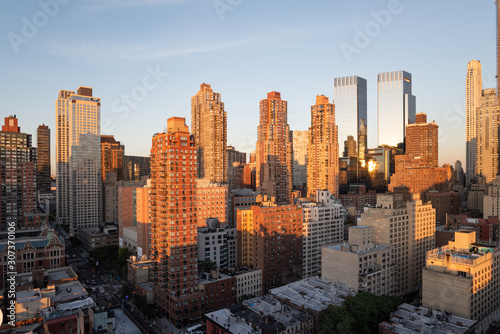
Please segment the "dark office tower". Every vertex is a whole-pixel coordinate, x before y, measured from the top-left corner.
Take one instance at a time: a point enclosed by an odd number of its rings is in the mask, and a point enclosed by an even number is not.
[[[102,182],[106,181],[108,173],[116,173],[116,177],[117,181],[123,181],[123,159],[125,147],[118,141],[116,141],[113,135],[101,135],[101,166]]]
[[[34,213],[37,207],[36,192],[36,148],[32,148],[32,138],[31,134],[21,133],[20,127],[18,127],[18,119],[14,116],[5,117],[5,122],[0,133],[0,175],[0,208],[1,230],[7,230],[7,223],[15,222],[18,227],[22,227],[25,213]]]
[[[37,190],[41,192],[49,192],[51,189],[51,175],[50,152],[50,131],[49,127],[44,124],[37,127]]]
[[[150,157],[133,156],[129,156],[125,155],[123,158],[123,172],[125,181],[140,181],[144,177],[149,177],[150,173]]]

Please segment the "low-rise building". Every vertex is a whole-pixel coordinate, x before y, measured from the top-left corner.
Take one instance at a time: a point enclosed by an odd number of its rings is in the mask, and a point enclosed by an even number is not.
[[[339,283],[333,283],[327,280],[321,279],[317,277],[311,277],[270,290],[270,294],[282,303],[302,312],[304,312],[314,317],[314,333],[317,333],[319,326],[319,316],[320,312],[326,309],[329,305],[342,306],[345,299],[349,296],[355,296],[356,292],[344,285]]]
[[[363,226],[351,226],[349,229],[349,241],[346,243],[339,243],[331,245],[323,246],[322,253],[322,278],[334,282],[339,282],[344,284],[356,292],[369,292],[378,295],[394,295],[394,260],[392,252],[394,247],[388,244],[373,243],[372,238],[371,227]]]
[[[15,246],[15,257],[16,267],[15,271],[20,274],[25,273],[30,273],[34,270],[59,268],[65,266],[65,253],[64,238],[51,229],[46,226],[41,226],[43,227],[31,230],[20,230],[16,231]],[[12,255],[7,246],[9,241],[6,237],[5,231],[0,238],[0,287],[4,289],[6,280],[7,268],[9,259]]]
[[[237,302],[241,302],[241,297],[254,296],[261,296],[262,292],[262,270],[258,269],[253,269],[246,267],[240,267],[226,273],[229,275],[236,278],[237,294],[236,293]]]
[[[218,269],[210,271],[212,273],[203,273],[199,279],[198,284],[200,293],[202,294],[202,313],[211,312],[234,304],[237,302],[236,293],[236,278],[220,273]]]
[[[313,316],[305,312],[300,311],[286,305],[270,295],[245,300],[242,304],[235,305],[228,308],[205,314],[207,326],[207,334],[255,334],[259,333],[266,334],[286,334],[290,333],[303,334],[310,334],[314,333],[314,321]]]
[[[476,321],[468,319],[442,311],[424,307],[418,307],[404,303],[398,307],[396,311],[390,314],[390,321],[385,321],[379,324],[379,334],[404,334],[421,333],[444,334],[470,334],[475,333],[475,327]]]
[[[96,248],[115,245],[118,246],[119,242],[118,231],[118,227],[113,224],[107,224],[103,227],[96,227],[78,228],[78,239],[82,242],[82,246],[88,251],[90,251]]]
[[[137,284],[143,283],[150,282],[152,277],[151,278],[152,271],[153,261],[145,258],[138,259],[134,256],[130,257],[132,258],[127,259],[127,279],[129,283],[133,286]]]

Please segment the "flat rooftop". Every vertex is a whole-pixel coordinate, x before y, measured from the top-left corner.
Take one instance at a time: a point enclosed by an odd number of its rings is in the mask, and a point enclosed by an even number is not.
[[[117,308],[112,310],[113,314],[114,312],[115,320],[115,324],[116,326],[115,333],[126,334],[134,334],[139,333],[141,332],[132,321],[120,308]]]
[[[390,322],[384,323],[385,328],[390,330],[395,333],[400,334],[411,334],[417,332],[437,334],[448,334],[452,333],[457,334],[463,334],[470,330],[477,321],[452,315],[445,314],[444,312],[423,307],[416,307],[405,303],[399,306],[398,310],[397,310],[391,314]]]
[[[347,296],[353,296],[357,294],[354,291],[339,283],[332,283],[327,280],[321,279],[318,277],[312,277],[305,279],[270,290],[271,294],[279,299],[286,300],[299,307],[304,307],[318,312],[325,309],[331,304],[338,306],[341,306]]]
[[[238,316],[233,315],[229,309],[222,309],[210,313],[204,314],[207,318],[216,323],[222,327],[228,330],[230,329],[232,333],[247,334],[253,334],[254,332],[252,327],[248,323],[247,325],[246,319],[243,319]]]

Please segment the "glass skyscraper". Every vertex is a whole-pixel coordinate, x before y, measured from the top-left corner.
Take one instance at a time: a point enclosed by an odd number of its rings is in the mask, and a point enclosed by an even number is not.
[[[339,152],[343,152],[345,143],[349,136],[353,136],[357,144],[357,152],[359,160],[364,160],[364,156],[367,145],[367,83],[366,79],[356,76],[334,78],[334,97],[336,124],[338,125],[338,130]]]
[[[379,73],[377,85],[378,89],[378,146],[383,145],[396,146],[400,143],[403,143],[405,138],[405,129],[406,125],[415,122],[416,106],[416,97],[412,95],[411,74],[404,71],[396,71],[392,72]]]

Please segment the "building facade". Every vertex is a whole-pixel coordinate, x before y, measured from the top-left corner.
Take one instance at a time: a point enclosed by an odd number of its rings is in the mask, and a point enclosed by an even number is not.
[[[44,124],[38,126],[37,131],[37,190],[41,192],[51,192],[51,167],[50,130],[48,126]]]
[[[430,166],[434,167],[438,167],[438,126],[434,121],[427,123],[427,115],[424,113],[418,113],[415,118],[416,118],[415,123],[406,125],[406,154],[419,159]]]
[[[168,119],[167,132],[155,134],[152,139],[151,158],[151,256],[154,263],[153,270],[156,303],[159,307],[162,314],[176,327],[183,327],[194,321],[200,320],[200,308],[201,296],[198,289],[196,204],[196,196],[197,154],[193,136],[190,134],[184,118],[173,117]]]
[[[101,172],[100,149],[100,117],[101,99],[93,96],[91,87],[79,87],[76,93],[72,91],[60,90],[56,105],[56,157],[57,167],[56,190],[57,221],[61,224],[69,224],[70,234],[76,234],[77,228],[97,226],[101,221]]]
[[[349,238],[348,242],[323,246],[321,259],[322,273],[321,277],[330,281],[342,283],[356,292],[369,292],[376,295],[394,295],[395,284],[394,280],[395,266],[393,250],[392,245],[375,243],[372,240],[372,228],[365,226],[351,226],[349,229]]]
[[[16,231],[16,248],[14,252],[15,260],[15,269],[11,270],[7,270],[13,251],[9,249],[9,239],[6,232],[1,236],[0,245],[0,287],[7,288],[7,284],[8,272],[16,272],[19,274],[32,272],[41,269],[49,269],[65,267],[65,249],[64,238],[60,236],[53,230],[44,226],[36,229],[21,231]]]
[[[271,207],[253,206],[248,210],[237,210],[237,267],[244,266],[262,270],[262,288],[263,294],[272,288],[300,279],[302,272],[302,240],[303,218],[302,209],[290,204],[289,206],[275,206]]]
[[[466,88],[466,184],[470,185],[471,180],[476,176],[476,157],[477,153],[476,148],[477,143],[476,130],[477,109],[481,98],[482,84],[481,63],[476,60],[471,60],[467,65]]]
[[[308,131],[296,131],[292,131],[293,145],[293,187],[297,189],[306,189],[307,185],[307,155],[308,135]]]
[[[10,223],[14,222],[17,228],[23,227],[25,220],[24,215],[30,213],[34,213],[37,208],[37,149],[32,146],[32,137],[30,134],[22,133],[18,123],[18,119],[14,116],[5,117],[5,122],[0,133],[0,159],[2,162],[0,165],[0,215],[1,229],[6,231]]]
[[[198,179],[196,183],[197,204],[196,213],[198,227],[202,227],[206,226],[206,220],[209,218],[217,218],[218,220],[223,226],[228,224],[229,188],[227,184],[217,183],[213,183],[206,179]]]
[[[328,191],[324,191],[318,190],[316,196],[317,200],[313,203],[302,203],[303,217],[303,269],[302,278],[321,275],[321,246],[342,242],[344,238],[344,219],[341,214],[342,205],[334,203],[332,196]]]
[[[291,200],[291,194],[293,183],[293,153],[291,133],[287,120],[287,101],[282,100],[280,92],[269,92],[266,99],[260,101],[260,110],[256,156],[256,184],[257,188],[262,194],[274,197],[277,204],[288,204]]]
[[[123,161],[123,170],[124,180],[129,181],[129,180],[138,181],[145,177],[149,177],[150,173],[150,157],[130,156],[124,154]]]
[[[415,122],[416,106],[416,99],[412,92],[412,78],[411,74],[405,71],[396,71],[392,72],[379,73],[377,85],[378,91],[378,145],[386,145],[395,146],[404,142],[406,135],[405,131],[407,125]]]
[[[353,137],[354,147],[358,160],[364,160],[364,155],[367,148],[367,83],[366,79],[356,76],[334,78],[334,96],[336,115],[336,123],[338,126],[338,141],[343,144],[351,136]]]
[[[427,251],[426,265],[423,271],[423,282],[422,305],[445,311],[469,319],[479,320],[500,307],[500,300],[497,295],[500,288],[500,250],[498,246],[486,243],[476,242],[476,231],[455,231],[455,241],[450,241],[447,246]],[[445,294],[446,298],[441,297]]]
[[[102,182],[106,181],[108,173],[112,172],[116,174],[117,181],[121,181],[124,179],[123,174],[123,159],[125,147],[120,142],[115,140],[114,136],[110,135],[101,135],[101,164]]]
[[[499,171],[499,142],[498,129],[500,125],[500,107],[496,89],[484,89],[476,112],[476,167],[475,169],[476,175],[480,175],[485,177],[485,182],[488,183],[494,180]]]
[[[316,104],[311,107],[311,126],[309,130],[308,154],[307,180],[308,192],[308,196],[315,196],[317,190],[327,190],[335,196],[337,196],[339,187],[338,132],[338,128],[335,122],[335,108],[334,104],[328,102],[328,97],[322,95],[316,97]]]
[[[198,150],[198,178],[206,178],[211,182],[227,182],[227,114],[224,108],[224,104],[221,100],[221,94],[213,91],[210,85],[204,83],[200,85],[200,91],[191,98],[191,120],[192,132],[194,136],[195,144]]]
[[[425,252],[435,247],[435,212],[430,203],[423,203],[419,200],[403,201],[400,194],[378,194],[377,199],[377,207],[366,208],[358,224],[372,227],[372,238],[373,242],[392,245],[394,250],[395,276],[394,294],[401,295],[417,290],[420,286],[422,281],[422,269],[425,264]]]

